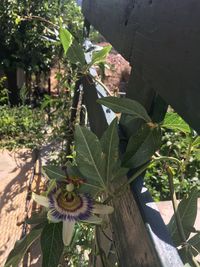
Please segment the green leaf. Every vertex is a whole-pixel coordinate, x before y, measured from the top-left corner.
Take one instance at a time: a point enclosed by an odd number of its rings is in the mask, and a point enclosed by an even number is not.
[[[117,164],[116,165],[116,166],[113,171],[112,177],[112,181],[113,181],[122,177],[126,175],[128,172],[130,168],[127,168],[121,167],[121,160],[119,160]]]
[[[97,64],[106,60],[106,58],[110,51],[112,47],[113,46],[108,45],[110,46],[107,46],[103,48],[99,51],[97,52],[93,52],[92,59],[91,63],[89,64],[92,65]]]
[[[75,177],[84,178],[83,174],[81,174],[81,173],[76,165],[73,165],[69,160],[66,164],[67,168],[67,172],[70,177]]]
[[[99,183],[97,183],[92,179],[87,179],[79,170],[77,166],[72,164],[72,163],[68,161],[66,165],[67,167],[67,171],[69,176],[72,177],[78,177],[83,179],[86,178],[83,184],[82,183],[79,189],[80,192],[89,193],[90,193],[90,195],[94,196],[97,192],[101,191],[101,187],[99,187]]]
[[[54,179],[58,181],[61,181],[66,180],[66,176],[65,172],[60,168],[62,167],[51,165],[46,165],[48,166],[44,166],[42,169],[45,174],[46,174],[49,179]]]
[[[81,127],[77,125],[75,129],[75,144],[77,155],[76,160],[78,167],[80,171],[84,176],[85,177],[91,180],[93,180],[99,183],[104,189],[105,181],[105,158],[102,152],[101,146],[99,141],[96,135],[87,129],[88,128]]]
[[[81,66],[84,66],[86,64],[84,51],[80,44],[74,39],[72,44],[69,48],[67,53],[67,57],[70,61],[71,63],[75,64],[80,63]]]
[[[127,114],[132,115],[132,118],[138,118],[142,119],[147,122],[151,122],[151,118],[148,115],[144,107],[138,102],[134,100],[126,98],[108,97],[103,97],[105,98],[98,99],[97,102],[113,110],[114,112],[119,113],[123,113]]]
[[[62,222],[60,223],[50,223],[46,225],[42,232],[41,237],[42,258],[42,267],[57,267],[64,249],[64,246],[62,238]]]
[[[200,233],[197,233],[197,234],[193,236],[193,237],[188,240],[188,243],[193,247],[192,250],[193,255],[196,256],[200,253]]]
[[[117,119],[118,118],[114,119],[110,125],[106,130],[103,135],[101,139],[101,144],[104,155],[105,153],[106,167],[106,175],[105,180],[106,178],[107,184],[111,179],[112,181],[113,169],[118,161],[119,155],[119,140]]]
[[[197,213],[197,202],[199,194],[199,192],[197,189],[193,188],[191,192],[187,198],[186,197],[182,199],[178,206],[178,211],[183,227],[186,239],[188,239],[195,222]],[[180,245],[182,241],[179,235],[178,229],[176,224],[175,215],[173,215],[167,227],[168,227],[169,230],[173,241],[176,246]]]
[[[70,32],[66,29],[61,27],[60,30],[60,40],[64,50],[65,55],[66,54],[70,46],[72,45],[73,37]]]
[[[161,144],[161,135],[160,128],[158,127],[150,127],[146,124],[140,128],[136,134],[130,137],[127,147],[126,151],[123,157],[122,164],[123,166],[132,168],[136,168],[149,161],[152,156],[160,146]]]
[[[200,136],[197,136],[193,142],[192,145],[192,147],[199,147],[200,145]]]
[[[33,213],[31,217],[31,218],[26,219],[26,223],[29,224],[40,224],[46,222],[48,222],[47,217],[47,212],[43,210],[44,211],[42,211],[39,213]]]
[[[187,267],[194,267],[194,262],[191,256],[190,252],[192,252],[190,248],[191,247],[184,246],[182,247],[180,247],[182,248],[178,250],[180,256],[183,263],[184,263],[184,267],[186,266]]]
[[[94,185],[89,183],[85,183],[81,185],[79,189],[79,192],[84,193],[88,193],[93,197],[98,193],[102,191],[102,188],[98,186],[94,186]]]
[[[172,112],[171,113],[167,113],[165,117],[164,121],[162,125],[162,127],[174,130],[180,131],[186,133],[190,133],[190,129],[189,125],[176,113]]]
[[[11,252],[10,253],[8,257],[4,267],[15,267],[19,266],[20,262],[24,256],[26,252],[29,248],[40,236],[45,224],[41,224],[36,226],[30,231],[31,232],[19,241],[16,242],[15,246]]]

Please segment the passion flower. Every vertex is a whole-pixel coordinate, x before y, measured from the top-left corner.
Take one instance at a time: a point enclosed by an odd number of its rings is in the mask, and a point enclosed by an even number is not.
[[[78,221],[81,221],[90,223],[99,224],[102,222],[102,218],[101,218],[93,214],[109,214],[113,212],[113,207],[106,205],[100,204],[96,204],[89,194],[78,193],[74,191],[74,185],[71,183],[67,185],[66,190],[60,189],[55,189],[49,193],[47,197],[33,193],[32,197],[38,204],[43,206],[49,209],[47,215],[50,222],[56,223],[62,221],[63,223],[63,243],[66,245],[70,245],[73,235],[75,223]]]

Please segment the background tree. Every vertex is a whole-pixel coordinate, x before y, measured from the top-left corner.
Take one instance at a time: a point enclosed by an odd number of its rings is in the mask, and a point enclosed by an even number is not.
[[[10,101],[11,105],[19,104],[19,91],[17,87],[16,71],[18,67],[23,68],[28,78],[33,74],[48,73],[55,60],[59,55],[59,49],[56,45],[56,42],[51,42],[45,37],[52,37],[53,32],[49,31],[49,24],[44,21],[49,21],[53,24],[59,25],[61,16],[65,26],[69,28],[74,35],[78,38],[82,29],[81,13],[79,8],[76,5],[75,1],[71,0],[66,1],[58,0],[54,1],[40,0],[33,1],[21,0],[3,0],[0,9],[0,69],[3,70],[7,78],[8,88],[10,92]]]

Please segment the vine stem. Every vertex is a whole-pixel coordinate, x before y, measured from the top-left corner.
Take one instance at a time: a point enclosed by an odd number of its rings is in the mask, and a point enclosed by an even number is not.
[[[110,97],[111,96],[113,95],[110,91],[106,86],[106,85],[99,80],[99,79],[92,76],[91,76],[95,82],[96,82],[103,87]]]
[[[50,26],[58,28],[59,27],[51,22],[52,21],[46,20],[46,19],[39,16],[32,15],[30,16],[25,16],[21,17],[21,20],[37,20],[41,22],[43,22],[50,25]]]
[[[168,177],[169,186],[171,197],[172,202],[174,211],[175,217],[176,222],[178,231],[180,236],[183,243],[186,243],[186,238],[183,227],[181,220],[180,215],[178,211],[178,202],[176,197],[175,188],[174,190],[173,174],[172,169],[168,166],[166,166],[166,169]]]
[[[179,170],[181,166],[181,162],[177,159],[173,157],[165,157],[160,156],[158,157],[154,157],[152,161],[147,163],[144,165],[129,178],[127,182],[123,183],[120,187],[117,188],[113,195],[109,195],[107,199],[102,203],[106,204],[109,203],[113,198],[118,196],[118,195],[126,186],[130,184],[140,175],[152,164],[156,163],[158,161],[174,161],[179,166]]]
[[[97,252],[99,255],[101,261],[102,267],[106,267],[105,258],[104,252],[101,247],[100,245],[99,234],[99,228],[97,225],[95,228],[95,236],[96,244]]]
[[[178,167],[178,172],[179,172],[181,168],[182,162],[176,158],[172,157],[162,156],[158,156],[160,157],[153,157],[153,162],[162,161],[171,161],[177,163]]]
[[[193,141],[192,136],[192,131],[189,137],[190,137],[189,145],[186,152],[185,159],[182,164],[183,164],[183,169],[181,177],[181,184],[185,178],[185,171],[189,162],[192,149],[192,145]]]
[[[183,243],[183,244],[187,244],[187,239],[185,235],[183,226],[181,220],[180,215],[178,209],[178,202],[176,197],[175,188],[174,190],[173,174],[172,169],[168,166],[166,166],[167,175],[168,175],[169,186],[171,197],[172,202],[174,211],[175,219],[178,231],[181,239]],[[190,256],[192,261],[194,265],[194,267],[199,267],[199,265],[195,258],[190,249],[188,249],[189,256]]]
[[[144,165],[130,177],[128,181],[124,183],[119,187],[116,190],[114,194],[114,195],[107,196],[109,197],[102,203],[105,204],[106,204],[110,202],[113,198],[118,196],[118,195],[123,189],[124,188],[128,185],[130,184],[140,175],[153,163],[151,162],[149,162]]]

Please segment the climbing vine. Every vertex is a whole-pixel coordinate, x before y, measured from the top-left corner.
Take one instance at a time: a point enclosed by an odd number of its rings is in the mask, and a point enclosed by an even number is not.
[[[7,259],[5,267],[18,266],[27,251],[34,242],[40,242],[42,253],[42,267],[57,267],[62,260],[67,258],[66,254],[74,244],[79,244],[80,240],[84,241],[85,236],[81,236],[80,229],[85,229],[91,242],[96,233],[92,229],[97,227],[106,228],[109,218],[114,212],[113,203],[132,182],[149,167],[163,161],[168,179],[170,191],[174,208],[174,214],[168,226],[175,243],[179,248],[183,261],[193,266],[199,266],[195,258],[199,250],[199,231],[194,226],[197,210],[197,200],[200,192],[195,188],[178,203],[174,188],[174,176],[179,175],[183,180],[185,170],[191,150],[199,149],[200,138],[176,114],[172,119],[168,115],[160,125],[152,121],[144,107],[139,103],[133,100],[125,98],[118,98],[109,96],[98,100],[98,104],[105,106],[113,111],[129,117],[129,121],[139,120],[140,126],[135,134],[131,134],[123,154],[120,151],[119,125],[120,121],[117,116],[111,123],[99,139],[88,127],[79,124],[80,120],[76,116],[68,122],[71,136],[70,143],[68,144],[67,159],[62,166],[51,164],[42,167],[46,181],[44,190],[38,193],[32,191],[32,200],[43,208],[28,219],[26,223],[32,225],[30,232],[21,240],[17,242]],[[62,54],[65,60],[76,66],[70,69],[75,75],[75,82],[84,78],[96,83],[97,79],[91,72],[92,67],[105,61],[107,55],[111,49],[111,46],[104,47],[99,51],[93,51],[88,61],[88,52],[82,45],[70,32],[67,28],[63,26],[61,21],[60,26],[55,28],[58,32],[56,41],[62,44]],[[177,127],[177,125],[189,136],[190,140],[188,154],[184,161],[174,157],[166,157],[158,154],[162,141],[161,128]],[[121,184],[117,179],[127,174],[129,169],[138,169],[125,183]],[[196,233],[191,239],[190,233]],[[90,248],[89,253],[95,252]],[[75,115],[80,114],[78,111]]]

